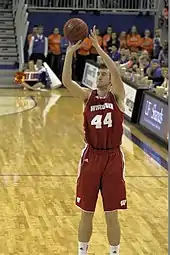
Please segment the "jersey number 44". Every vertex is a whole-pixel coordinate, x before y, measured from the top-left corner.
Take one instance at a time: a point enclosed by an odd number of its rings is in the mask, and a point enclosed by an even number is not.
[[[91,124],[93,127],[94,125],[96,129],[100,129],[104,126],[102,125],[107,125],[109,129],[111,126],[112,128],[112,117],[111,112],[108,112],[105,116],[102,122],[102,119],[103,115],[98,115],[94,116],[92,120],[91,119]]]

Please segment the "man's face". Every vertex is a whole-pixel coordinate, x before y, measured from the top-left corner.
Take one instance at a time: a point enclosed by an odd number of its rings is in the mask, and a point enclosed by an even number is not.
[[[111,80],[111,76],[109,71],[106,67],[105,69],[99,69],[97,77],[97,88],[102,89],[106,89],[110,86]]]
[[[38,32],[38,27],[33,27],[33,34],[37,34]]]
[[[157,63],[151,63],[151,67],[153,71],[154,70],[158,67],[159,67],[159,64]]]
[[[38,30],[38,32],[40,35],[44,33],[44,28],[43,27],[39,27]]]
[[[107,29],[107,34],[111,34],[112,33],[112,29],[113,28],[109,27]]]
[[[43,67],[42,66],[43,63],[42,60],[38,59],[40,60],[37,60],[36,64],[37,68]]]
[[[59,35],[59,29],[58,28],[54,28],[54,32],[53,33],[57,35],[58,33]]]

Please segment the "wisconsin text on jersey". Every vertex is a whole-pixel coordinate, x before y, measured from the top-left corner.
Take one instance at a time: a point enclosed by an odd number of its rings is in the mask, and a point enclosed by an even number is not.
[[[90,111],[91,109],[91,112],[99,110],[112,109],[113,111],[114,108],[112,103],[105,103],[101,105],[95,105],[91,106]]]

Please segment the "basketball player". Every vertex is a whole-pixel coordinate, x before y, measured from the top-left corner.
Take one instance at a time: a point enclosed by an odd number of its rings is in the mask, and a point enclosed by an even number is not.
[[[110,254],[115,254],[119,255],[120,237],[120,229],[118,217],[118,209],[127,209],[125,181],[124,178],[124,162],[122,153],[120,148],[123,131],[122,125],[124,116],[124,103],[125,93],[124,86],[115,64],[112,60],[102,49],[99,45],[94,27],[89,36],[93,45],[105,63],[100,66],[98,73],[97,84],[96,90],[85,89],[79,86],[76,82],[72,80],[72,60],[74,52],[80,47],[81,41],[74,45],[70,44],[67,50],[63,71],[62,79],[65,86],[76,96],[82,99],[85,105],[84,112],[84,126],[86,146],[83,151],[79,166],[79,173],[77,181],[77,186],[76,205],[82,209],[81,219],[79,225],[78,236],[79,242],[78,255],[86,255],[90,238],[92,234],[92,223],[99,191],[100,190],[102,196],[103,204],[107,226],[107,233],[110,246]]]

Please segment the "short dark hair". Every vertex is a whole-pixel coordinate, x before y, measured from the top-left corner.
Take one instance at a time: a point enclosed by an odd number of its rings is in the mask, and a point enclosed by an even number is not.
[[[105,63],[101,63],[99,66],[99,69],[108,69]]]

